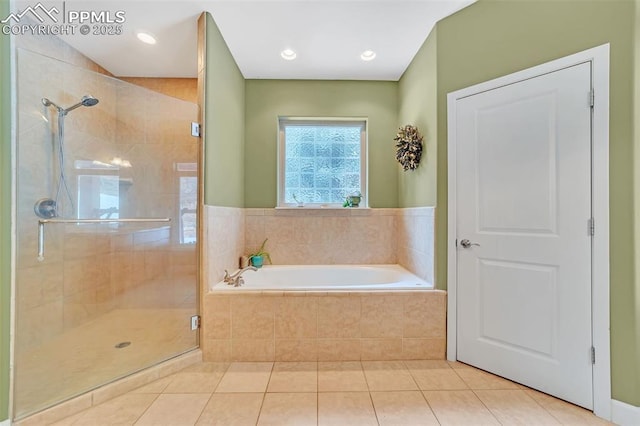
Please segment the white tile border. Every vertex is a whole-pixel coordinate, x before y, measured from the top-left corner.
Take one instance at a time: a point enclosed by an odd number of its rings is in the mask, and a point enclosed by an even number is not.
[[[640,424],[640,408],[617,400],[611,400],[611,421],[617,425],[626,426],[632,426]]]

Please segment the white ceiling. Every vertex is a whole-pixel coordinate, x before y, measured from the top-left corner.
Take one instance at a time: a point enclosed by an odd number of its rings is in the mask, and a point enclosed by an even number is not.
[[[140,77],[197,77],[197,19],[202,11],[211,12],[245,79],[323,79],[398,80],[409,64],[437,21],[476,1],[474,0],[355,0],[315,0],[261,1],[231,0],[163,1],[140,0],[130,1],[95,0],[81,2],[67,1],[67,9],[125,11],[126,15],[122,35],[84,35],[62,36],[68,43],[117,76]],[[153,33],[158,41],[156,45],[146,45],[137,40],[135,34],[139,29]],[[285,47],[297,51],[297,60],[287,62],[279,56]],[[374,50],[378,55],[373,61],[363,62],[359,55],[366,49]]]

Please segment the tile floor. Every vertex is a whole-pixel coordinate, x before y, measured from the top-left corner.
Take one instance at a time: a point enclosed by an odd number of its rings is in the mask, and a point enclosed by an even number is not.
[[[352,362],[318,362],[198,363],[179,372],[56,423],[54,425],[167,425],[171,426],[194,425],[402,425],[556,425],[585,425],[608,424],[588,411],[509,381],[463,364],[443,361],[356,361]]]

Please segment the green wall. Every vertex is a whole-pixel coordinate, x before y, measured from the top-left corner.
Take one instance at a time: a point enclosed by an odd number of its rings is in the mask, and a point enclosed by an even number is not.
[[[205,149],[204,174],[205,204],[229,207],[244,207],[244,143],[245,81],[222,36],[215,22],[209,13],[206,13],[205,41],[206,61],[204,65],[205,91],[204,103],[206,106],[204,111],[206,127],[203,128]]]
[[[278,116],[339,117],[368,117],[368,156],[369,172],[368,179],[369,207],[398,207],[397,184],[397,164],[394,158],[393,138],[397,127],[397,83],[374,81],[335,81],[247,80],[246,85],[245,203],[246,207],[273,208],[277,202],[277,146]]]
[[[10,298],[11,268],[10,264],[11,234],[11,131],[10,62],[9,36],[0,35],[0,422],[8,418],[9,398],[9,373],[10,339],[9,335],[10,321]],[[0,16],[7,16],[9,12],[9,1],[0,1]]]
[[[635,18],[634,57],[634,70],[633,74],[634,78],[633,82],[634,86],[634,137],[634,193],[636,193],[640,187],[640,148],[640,119],[637,118],[640,111],[640,0],[635,0]],[[635,345],[636,343],[635,352],[636,356],[640,357],[640,266],[640,250],[637,245],[640,240],[640,196],[634,196],[635,208],[635,239],[636,243],[635,252],[635,315]],[[635,394],[640,400],[640,367],[638,367],[635,389]]]
[[[640,354],[638,344],[640,314],[637,308],[638,281],[635,276],[634,232],[633,139],[634,25],[634,1],[563,1],[512,0],[506,1],[482,0],[476,3],[437,23],[437,74],[438,78],[437,109],[437,133],[438,147],[436,233],[436,282],[439,288],[444,288],[446,280],[447,184],[447,130],[446,97],[447,93],[605,43],[611,43],[610,108],[610,154],[611,322],[612,365],[612,398],[640,407]]]
[[[398,126],[409,124],[416,125],[423,136],[423,156],[420,167],[413,171],[405,171],[399,167],[398,188],[399,205],[403,207],[430,206],[436,206],[437,137],[437,30],[434,29],[426,40],[399,82],[399,101]]]

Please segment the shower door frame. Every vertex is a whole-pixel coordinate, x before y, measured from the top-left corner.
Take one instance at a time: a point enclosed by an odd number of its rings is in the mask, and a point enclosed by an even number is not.
[[[8,424],[16,420],[16,401],[15,394],[17,378],[15,365],[16,355],[17,292],[18,232],[17,222],[18,218],[18,134],[19,109],[18,100],[18,47],[14,35],[9,35],[10,87],[10,118],[11,136],[9,141],[11,160],[10,182],[11,192],[10,218],[11,228],[9,233],[10,239],[10,289],[9,312],[9,361]],[[198,136],[196,154],[197,176],[196,222],[197,226],[195,248],[195,299],[193,309],[194,315],[200,318],[202,310],[202,304],[201,284],[205,275],[202,270],[204,223],[203,215],[204,209],[204,173],[203,169],[204,147],[202,141],[202,136]],[[114,377],[110,381],[98,384],[95,388],[88,389],[79,394],[66,397],[53,405],[45,408],[39,408],[21,417],[22,420],[41,412],[54,408],[61,404],[79,398],[93,391],[99,387],[115,383],[132,375],[156,366],[177,357],[200,350],[201,334],[200,320],[198,323],[193,347],[173,354],[159,362],[143,366],[122,376]],[[203,120],[203,108],[197,100],[193,104],[197,107],[196,116],[201,124]],[[14,6],[15,0],[10,0],[10,7]],[[5,426],[5,422],[0,422],[0,426]]]

